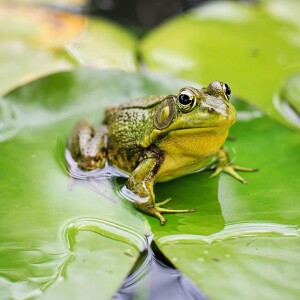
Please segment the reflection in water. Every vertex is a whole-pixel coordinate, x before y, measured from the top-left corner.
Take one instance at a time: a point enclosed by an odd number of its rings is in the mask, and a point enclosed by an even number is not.
[[[163,299],[166,297],[170,297],[175,300],[186,299],[206,299],[206,297],[197,289],[195,285],[180,272],[172,266],[168,265],[158,258],[158,256],[163,256],[155,246],[157,257],[151,249],[152,236],[146,237],[125,226],[103,220],[86,218],[72,221],[66,226],[64,234],[68,249],[72,252],[76,242],[75,238],[79,231],[90,231],[114,239],[118,241],[127,243],[135,248],[141,255],[132,272],[125,281],[119,291],[112,299],[119,300],[131,299],[134,297],[139,297],[142,299]]]
[[[136,256],[140,253],[144,253],[144,259],[147,261],[149,244],[151,240],[151,236],[148,238],[125,226],[104,220],[88,218],[81,218],[70,221],[63,229],[63,238],[66,247],[60,251],[46,243],[29,246],[15,245],[12,243],[1,243],[0,248],[0,281],[1,299],[28,299],[34,297],[40,296],[51,286],[58,282],[62,282],[68,279],[67,273],[67,269],[76,258],[75,246],[78,233],[82,231],[88,231],[114,240],[132,247],[136,250]],[[132,255],[131,251],[128,255]]]
[[[134,248],[140,257],[132,272],[124,282],[121,288],[114,296],[113,300],[146,299],[197,299],[207,299],[189,279],[172,266],[152,241],[152,236],[145,236],[128,227],[104,220],[88,218],[81,218],[70,221],[63,229],[63,237],[66,247],[61,251],[55,250],[48,245],[35,245],[30,248],[25,246],[6,243],[0,245],[0,286],[2,299],[25,299],[42,296],[48,288],[58,282],[63,282],[67,277],[67,269],[74,261],[76,257],[75,248],[77,234],[82,231],[88,231],[128,245]],[[176,244],[206,244],[219,243],[227,241],[252,237],[275,238],[300,238],[299,227],[272,223],[241,223],[228,225],[222,231],[207,236],[184,234],[172,235],[160,238],[156,241],[159,248]],[[126,255],[132,256],[132,252]]]
[[[168,265],[158,258],[161,254],[159,252],[157,257],[150,247],[149,249],[147,259],[144,259],[143,263],[131,274],[127,278],[120,289],[113,298],[113,300],[149,299],[150,300],[166,299],[181,300],[183,299],[188,300],[196,300],[207,299],[190,280],[179,271],[168,263]]]
[[[75,186],[82,185],[88,188],[101,195],[105,198],[112,202],[116,202],[116,192],[118,193],[120,186],[117,182],[117,178],[123,177],[127,177],[125,174],[113,167],[107,164],[105,168],[101,169],[97,169],[89,171],[84,171],[78,168],[77,164],[72,157],[69,150],[65,148],[64,144],[60,139],[57,142],[56,156],[58,161],[61,166],[70,176],[69,189],[72,190]],[[69,168],[65,169],[66,164]]]
[[[104,220],[83,218],[74,220],[67,224],[63,231],[63,235],[67,250],[58,253],[54,253],[49,249],[49,245],[41,245],[34,248],[16,247],[5,245],[0,245],[0,254],[5,251],[5,255],[0,258],[0,279],[1,295],[8,299],[25,299],[39,297],[43,295],[46,290],[57,282],[61,282],[67,279],[67,268],[76,259],[75,247],[77,234],[81,231],[89,231],[129,245],[135,248],[141,255],[134,269],[125,281],[114,299],[122,300],[131,299],[135,296],[139,296],[143,299],[165,299],[165,297],[172,297],[172,299],[206,299],[189,280],[173,267],[167,265],[156,257],[150,247],[152,236],[146,237],[125,226],[109,222]],[[13,266],[11,260],[4,262],[9,252],[14,259]]]
[[[72,157],[70,152],[67,148],[65,151],[65,158],[67,162],[69,175],[73,178],[78,179],[83,179],[81,180],[92,178],[95,180],[99,179],[115,177],[128,177],[128,175],[121,171],[113,167],[108,164],[102,169],[97,169],[89,171],[84,171],[79,168],[78,169],[77,163]]]

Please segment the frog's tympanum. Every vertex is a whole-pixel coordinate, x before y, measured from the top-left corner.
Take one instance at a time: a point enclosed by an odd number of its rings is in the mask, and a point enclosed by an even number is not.
[[[176,210],[161,207],[171,200],[169,199],[156,204],[155,200],[154,187],[155,182],[163,182],[210,167],[214,166],[215,170],[211,177],[218,175],[221,171],[225,171],[240,181],[245,183],[244,179],[237,174],[235,170],[244,171],[253,171],[254,169],[244,168],[231,163],[226,152],[222,147],[227,137],[229,128],[236,120],[236,110],[230,102],[231,90],[227,84],[218,81],[213,81],[207,87],[200,89],[188,86],[181,89],[177,95],[159,96],[151,96],[137,99],[127,104],[111,107],[106,110],[105,118],[101,126],[95,130],[88,121],[80,121],[75,127],[69,138],[68,147],[72,156],[80,169],[87,171],[105,167],[108,163],[128,175],[127,188],[134,197],[133,203],[138,209],[158,218],[162,225],[167,221],[162,214],[166,213],[189,212],[194,210]]]

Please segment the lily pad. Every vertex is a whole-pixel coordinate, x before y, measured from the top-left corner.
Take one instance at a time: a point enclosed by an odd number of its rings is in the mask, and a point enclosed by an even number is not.
[[[174,18],[157,28],[142,40],[141,51],[142,60],[150,70],[157,70],[177,74],[191,80],[202,82],[208,82],[217,79],[227,82],[238,96],[254,104],[271,117],[287,125],[299,128],[299,124],[290,119],[283,118],[274,106],[273,101],[279,90],[289,78],[300,70],[300,45],[299,41],[300,29],[299,23],[300,5],[299,1],[290,0],[286,1],[277,0],[275,1],[262,1],[254,5],[229,1],[211,1]],[[296,110],[298,116],[300,111]]]
[[[131,269],[142,251],[147,251],[148,245],[147,237],[152,235],[145,218],[128,202],[120,197],[118,191],[120,184],[111,178],[80,180],[71,179],[67,171],[64,155],[66,139],[71,129],[79,119],[84,118],[99,122],[103,115],[104,106],[116,101],[123,101],[147,94],[168,93],[174,88],[178,89],[182,85],[181,81],[158,76],[146,76],[139,74],[129,74],[119,71],[100,71],[85,69],[74,72],[65,72],[49,76],[33,82],[10,93],[1,100],[1,132],[0,163],[3,169],[0,182],[1,223],[0,232],[0,291],[1,298],[11,298],[20,299],[40,295],[44,292],[44,297],[71,297],[86,294],[103,299],[110,299]]]
[[[254,289],[256,298],[265,298],[268,293],[293,299],[299,294],[297,271],[300,263],[299,252],[299,204],[297,190],[300,182],[296,175],[300,161],[299,149],[299,135],[265,116],[258,110],[238,101],[234,102],[239,112],[239,121],[232,127],[231,136],[235,139],[225,144],[233,160],[240,165],[259,168],[258,172],[244,174],[249,184],[245,186],[223,173],[219,178],[209,179],[211,170],[156,185],[155,191],[159,201],[171,196],[173,200],[166,205],[170,208],[196,208],[196,213],[167,215],[168,221],[165,226],[160,226],[158,220],[139,212],[118,193],[122,183],[112,178],[77,180],[71,179],[67,171],[64,153],[66,138],[77,120],[85,118],[97,123],[101,120],[105,106],[113,102],[117,103],[145,95],[175,93],[184,85],[191,83],[184,80],[157,74],[132,74],[119,71],[99,71],[91,69],[80,69],[72,72],[64,72],[45,77],[13,91],[1,99],[0,163],[3,169],[0,184],[1,225],[0,230],[0,295],[4,298],[23,298],[38,295],[51,299],[58,297],[73,297],[87,293],[105,299],[110,299],[137,260],[141,251],[147,251],[148,237],[154,234],[155,242],[169,260],[196,283],[209,297],[230,299],[236,297],[248,299]],[[267,280],[260,275],[267,271]],[[79,282],[89,287],[89,292]]]

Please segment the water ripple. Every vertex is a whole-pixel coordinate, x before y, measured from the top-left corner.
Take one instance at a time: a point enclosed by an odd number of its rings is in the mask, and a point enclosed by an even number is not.
[[[300,232],[298,227],[296,226],[272,223],[260,223],[244,222],[246,223],[230,224],[228,225],[221,231],[208,236],[187,234],[181,234],[171,235],[164,237],[158,239],[157,243],[162,246],[168,244],[172,244],[179,243],[177,244],[194,243],[206,243],[210,244],[214,242],[232,239],[247,237],[268,236],[295,237],[300,237]]]

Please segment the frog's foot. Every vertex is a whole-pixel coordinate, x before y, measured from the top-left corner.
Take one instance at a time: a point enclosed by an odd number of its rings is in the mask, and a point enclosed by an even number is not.
[[[186,213],[193,212],[196,210],[194,209],[178,209],[180,210],[174,209],[169,209],[161,207],[162,206],[166,204],[172,200],[172,198],[168,198],[165,200],[155,204],[155,210],[157,215],[156,216],[160,215],[159,220],[160,218],[161,224],[162,225],[164,225],[166,221],[166,219],[160,214],[169,213]],[[162,216],[162,220],[161,218]]]
[[[223,149],[220,149],[217,155],[218,155],[218,160],[215,171],[214,172],[210,177],[211,178],[216,176],[222,172],[228,173],[229,174],[244,184],[248,183],[247,182],[244,178],[239,175],[236,171],[240,171],[249,172],[257,171],[259,169],[242,167],[235,164],[231,163],[227,152],[222,148]]]
[[[166,223],[166,218],[161,214],[170,213],[187,213],[196,211],[193,209],[180,209],[182,210],[169,209],[161,207],[162,206],[171,201],[171,197],[167,199],[158,203],[150,205],[141,205],[137,203],[135,203],[135,206],[139,209],[151,215],[156,217],[160,220],[160,224],[163,225]]]
[[[83,120],[78,122],[71,132],[68,142],[68,148],[73,158],[77,163],[78,167],[83,170],[88,171],[100,168],[104,168],[106,161],[106,138],[105,140],[106,132],[106,127],[102,126],[96,129],[94,129],[92,125],[87,121]]]
[[[249,168],[241,167],[237,165],[233,164],[229,164],[225,166],[218,166],[214,172],[210,177],[211,178],[212,178],[216,176],[222,172],[222,171],[229,174],[244,184],[248,183],[247,182],[244,178],[239,175],[236,171],[240,171],[249,172],[257,171],[258,169],[253,168]]]
[[[166,204],[172,200],[172,198],[168,198],[165,200],[155,204],[155,207],[159,212],[164,213],[184,213],[193,212],[196,210],[194,209],[184,209],[178,210],[162,208],[161,206],[162,206]]]

